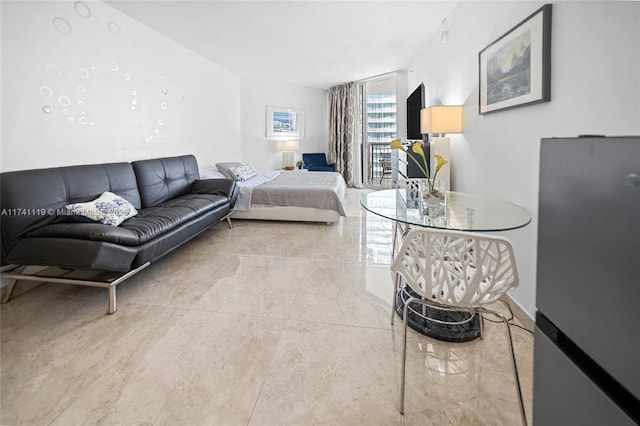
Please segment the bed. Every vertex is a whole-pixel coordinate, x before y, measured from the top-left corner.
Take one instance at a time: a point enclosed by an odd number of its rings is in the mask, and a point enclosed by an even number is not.
[[[201,178],[228,177],[235,179],[239,188],[239,195],[231,219],[238,219],[319,222],[333,223],[345,214],[343,203],[346,196],[346,184],[343,177],[339,173],[331,172],[312,172],[304,170],[283,171],[279,170],[271,170],[255,174],[245,179],[240,179],[229,173],[230,164],[238,163],[217,163],[217,169],[201,170]]]

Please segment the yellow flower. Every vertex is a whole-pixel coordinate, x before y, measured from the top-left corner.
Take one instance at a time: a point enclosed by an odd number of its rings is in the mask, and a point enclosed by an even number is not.
[[[400,139],[395,139],[390,142],[390,147],[392,150],[395,149],[400,149],[404,150],[402,144],[402,140]]]
[[[436,167],[436,173],[445,165],[449,162],[440,155],[436,154],[435,157],[437,162]]]
[[[413,152],[418,154],[424,157],[424,152],[423,148],[424,142],[417,142],[413,144],[412,149]]]

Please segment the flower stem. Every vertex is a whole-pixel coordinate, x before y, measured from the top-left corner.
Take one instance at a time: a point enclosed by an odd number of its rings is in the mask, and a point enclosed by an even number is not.
[[[414,156],[408,153],[409,158],[411,158],[414,162],[420,169],[428,181],[429,179],[429,174],[427,170],[417,161]]]

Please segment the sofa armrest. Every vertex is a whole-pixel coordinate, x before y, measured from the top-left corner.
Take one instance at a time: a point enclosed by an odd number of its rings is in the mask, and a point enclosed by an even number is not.
[[[217,194],[226,196],[229,200],[232,208],[234,205],[238,195],[238,188],[235,181],[230,179],[205,179],[203,180],[197,180],[193,182],[190,188],[190,193],[199,194]]]

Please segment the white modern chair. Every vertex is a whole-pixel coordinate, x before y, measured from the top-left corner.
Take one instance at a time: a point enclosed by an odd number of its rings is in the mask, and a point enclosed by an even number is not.
[[[518,275],[512,247],[508,240],[501,237],[475,233],[432,229],[428,228],[412,228],[407,234],[393,262],[391,269],[395,284],[394,303],[395,309],[395,295],[400,286],[406,285],[418,296],[407,299],[403,312],[403,352],[402,357],[400,413],[404,414],[405,374],[407,339],[407,321],[409,305],[418,304],[435,308],[469,312],[480,315],[480,338],[483,332],[482,314],[492,314],[500,318],[505,326],[512,364],[522,423],[526,426],[526,419],[511,333],[508,321],[502,313],[482,307],[496,301],[509,290],[518,285]]]

